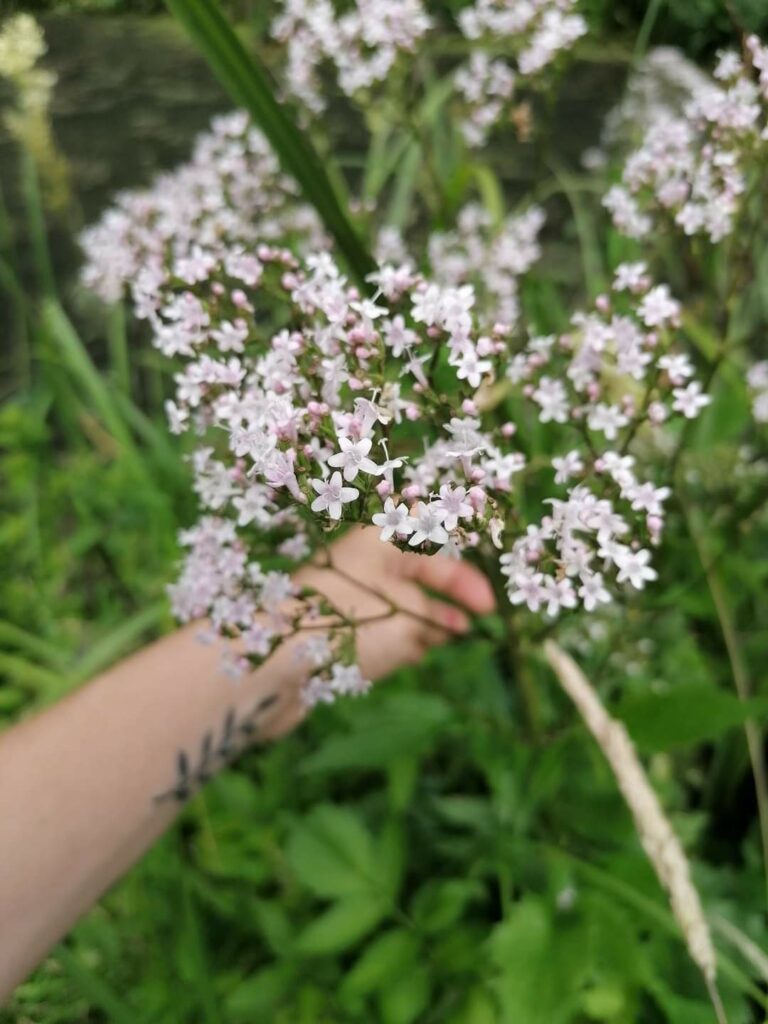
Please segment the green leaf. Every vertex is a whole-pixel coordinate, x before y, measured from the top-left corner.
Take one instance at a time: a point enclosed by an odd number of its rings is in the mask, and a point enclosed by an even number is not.
[[[510,1024],[558,1024],[569,1020],[589,965],[589,954],[587,936],[580,922],[561,918],[555,922],[543,902],[528,896],[512,909],[507,919],[494,929],[490,944],[492,961],[500,968],[496,988],[504,1010],[503,1022]]]
[[[494,225],[499,225],[504,218],[504,201],[503,192],[498,178],[490,168],[482,164],[474,164],[471,169],[475,179],[485,208],[491,217]]]
[[[367,894],[344,897],[308,925],[298,938],[296,945],[297,950],[306,955],[327,955],[341,952],[353,946],[368,934],[380,923],[387,911],[386,905],[380,898]]]
[[[455,794],[435,798],[433,802],[436,811],[445,821],[456,827],[470,830],[478,834],[488,835],[493,833],[498,827],[497,820],[490,801],[487,797],[471,796]]]
[[[80,957],[62,944],[55,952],[54,956],[62,965],[65,971],[73,980],[82,994],[96,1006],[104,1011],[108,1019],[115,1024],[135,1024],[136,1014],[134,1008],[124,1001],[121,994],[116,991],[96,973],[84,965]]]
[[[284,964],[265,968],[241,983],[227,995],[225,1006],[227,1015],[226,1019],[234,1024],[250,1024],[257,1019],[265,1019],[255,1016],[265,1014],[276,1006],[288,993],[295,980],[292,968]]]
[[[663,693],[646,692],[626,697],[618,706],[617,715],[625,724],[638,747],[645,752],[663,751],[712,739],[752,717],[761,718],[768,715],[768,700],[762,697],[743,702],[733,693],[704,684],[683,684]]]
[[[416,959],[418,954],[418,942],[411,932],[404,929],[394,929],[375,938],[362,954],[344,979],[342,991],[345,996],[365,996],[387,984],[396,976],[404,973]]]
[[[332,737],[326,741],[322,748],[303,761],[302,772],[326,772],[350,768],[383,767],[407,755],[417,754],[428,748],[434,737],[448,722],[452,716],[451,708],[443,699],[435,695],[415,693],[391,694],[374,707],[361,709],[354,722],[354,730],[347,735]]]
[[[350,269],[364,287],[365,278],[375,267],[374,261],[364,246],[344,209],[321,159],[307,135],[298,128],[287,107],[276,98],[276,91],[267,70],[256,57],[248,54],[221,10],[217,0],[166,0],[167,6],[183,25],[209,63],[214,73],[236,102],[246,109],[269,140],[284,170],[295,178],[306,201],[314,207],[347,260]]]
[[[423,967],[416,967],[403,977],[399,978],[397,984],[391,986],[384,991],[379,1000],[382,1024],[408,1024],[419,1019],[429,1000],[431,986],[428,971]]]
[[[60,356],[72,379],[89,398],[103,424],[125,453],[130,456],[132,464],[145,476],[144,469],[132,437],[123,419],[116,413],[110,389],[94,365],[86,348],[62,306],[56,299],[48,298],[42,303],[41,312],[42,324],[53,350]]]
[[[442,932],[456,923],[462,916],[468,904],[473,900],[482,896],[483,888],[478,880],[458,879],[430,879],[416,892],[411,905],[411,913],[419,928],[428,933]]]
[[[371,836],[351,810],[331,805],[324,805],[314,809],[292,832],[287,849],[288,861],[302,883],[317,896],[333,897],[364,893],[376,888],[376,873]]]

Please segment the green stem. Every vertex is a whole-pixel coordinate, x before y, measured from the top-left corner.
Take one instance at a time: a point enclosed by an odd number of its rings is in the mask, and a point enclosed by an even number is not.
[[[30,241],[34,258],[36,275],[40,292],[44,297],[51,298],[56,296],[55,277],[48,243],[47,230],[36,166],[33,157],[25,150],[21,152],[21,181]]]
[[[678,487],[678,494],[681,508],[705,575],[720,627],[737,695],[742,702],[750,701],[752,694],[751,683],[739,636],[723,584],[714,562],[706,550],[703,539],[694,521],[694,516],[682,496],[682,488]],[[744,724],[744,728],[753,777],[758,811],[767,901],[768,897],[768,776],[762,750],[762,732],[755,720],[749,717]]]
[[[111,367],[116,385],[124,394],[129,395],[131,390],[131,383],[130,364],[127,337],[125,307],[121,300],[110,310],[107,325],[107,337]]]

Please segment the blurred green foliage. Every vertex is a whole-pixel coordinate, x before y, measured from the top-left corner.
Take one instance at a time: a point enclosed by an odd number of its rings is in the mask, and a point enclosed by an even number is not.
[[[692,56],[710,55],[717,49],[733,41],[734,19],[748,31],[762,32],[768,25],[768,8],[763,0],[734,0],[729,5],[717,0],[661,0],[655,3],[648,0],[583,0],[582,7],[594,28],[612,34],[634,35],[642,25],[650,10],[656,10],[651,41],[655,44],[679,45]],[[7,11],[24,10],[39,14],[62,13],[153,15],[165,12],[165,0],[6,0]],[[232,19],[245,21],[262,21],[265,4],[257,0],[221,0],[220,6]],[[431,1],[435,11],[452,7],[452,3]]]

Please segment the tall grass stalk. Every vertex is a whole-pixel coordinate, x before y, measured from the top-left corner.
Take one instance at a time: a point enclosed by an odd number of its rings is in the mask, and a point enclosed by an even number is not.
[[[673,912],[683,934],[691,958],[701,971],[719,1024],[726,1024],[727,1020],[716,982],[717,969],[715,949],[698,893],[690,877],[690,868],[682,847],[649,781],[627,732],[623,725],[609,715],[589,681],[573,659],[552,640],[547,640],[544,645],[545,655],[560,684],[574,703],[609,764],[622,794],[631,812],[643,846],[659,880],[669,897]]]

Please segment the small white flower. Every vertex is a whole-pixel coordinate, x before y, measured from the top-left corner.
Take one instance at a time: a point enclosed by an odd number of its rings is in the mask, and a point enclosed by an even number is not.
[[[344,479],[349,482],[353,481],[361,471],[370,474],[375,475],[379,473],[379,468],[368,456],[372,446],[372,440],[368,437],[364,437],[357,441],[352,440],[341,435],[338,440],[341,451],[331,456],[328,460],[328,464],[334,468],[342,468]]]
[[[356,488],[343,486],[341,472],[335,472],[328,481],[313,479],[310,484],[319,496],[312,501],[311,508],[313,512],[327,511],[330,518],[334,520],[340,520],[342,516],[343,504],[353,501],[358,497],[359,492]]]
[[[467,489],[459,486],[454,487],[446,484],[441,486],[439,496],[434,503],[434,507],[442,511],[444,515],[443,523],[446,529],[450,531],[457,527],[459,519],[465,519],[472,518],[474,511],[472,506],[467,497]]]
[[[563,484],[584,470],[584,463],[578,450],[572,450],[562,457],[554,457],[552,460],[552,466],[556,470],[555,479],[555,484]]]
[[[647,327],[661,327],[678,319],[680,312],[680,303],[672,297],[668,285],[662,284],[653,288],[646,294],[638,307],[638,313]]]
[[[582,600],[586,611],[591,612],[601,604],[611,602],[610,592],[604,586],[602,573],[583,571],[581,575],[581,585],[578,590],[578,595]]]
[[[618,431],[629,423],[628,417],[615,405],[608,405],[604,403],[598,403],[589,413],[587,421],[590,429],[603,433],[607,440],[614,441],[618,435]]]
[[[301,697],[304,704],[308,707],[312,708],[319,704],[330,704],[335,701],[336,695],[329,681],[320,675],[315,675],[308,680],[302,690]]]
[[[341,695],[359,696],[369,691],[372,685],[371,681],[364,678],[357,665],[344,665],[336,663],[333,667],[329,684],[334,693]]]
[[[538,386],[534,391],[532,395],[533,400],[538,404],[541,410],[539,416],[540,422],[545,423],[552,421],[559,423],[564,423],[568,420],[569,407],[565,387],[561,381],[552,379],[545,375],[541,377]]]
[[[651,581],[657,578],[657,572],[649,565],[651,554],[646,548],[635,551],[626,548],[616,553],[615,562],[619,570],[617,578],[618,583],[628,582],[637,589],[643,589],[646,581]]]
[[[413,518],[414,531],[409,541],[410,546],[416,546],[428,542],[440,545],[445,544],[449,538],[449,534],[442,524],[444,520],[444,512],[434,504],[419,502],[416,506],[416,514]]]
[[[701,410],[711,402],[711,396],[701,392],[701,384],[697,381],[693,381],[685,387],[680,387],[673,390],[674,401],[672,406],[673,410],[681,413],[688,419],[695,419]]]
[[[559,580],[547,575],[544,580],[544,600],[546,604],[546,611],[549,616],[553,617],[557,615],[561,608],[575,608],[577,601],[571,580],[567,578]]]
[[[384,512],[373,514],[372,523],[381,529],[380,541],[390,541],[393,536],[404,537],[412,533],[415,528],[415,524],[409,516],[409,511],[406,505],[401,503],[396,505],[392,497],[387,497],[384,506]]]
[[[295,653],[296,660],[300,662],[305,661],[317,668],[327,663],[331,657],[332,650],[328,634],[315,632],[306,636],[297,647]]]
[[[516,573],[511,577],[508,590],[510,602],[514,605],[526,604],[530,611],[537,613],[546,597],[546,592],[543,585],[544,576],[540,573],[529,569]]]

